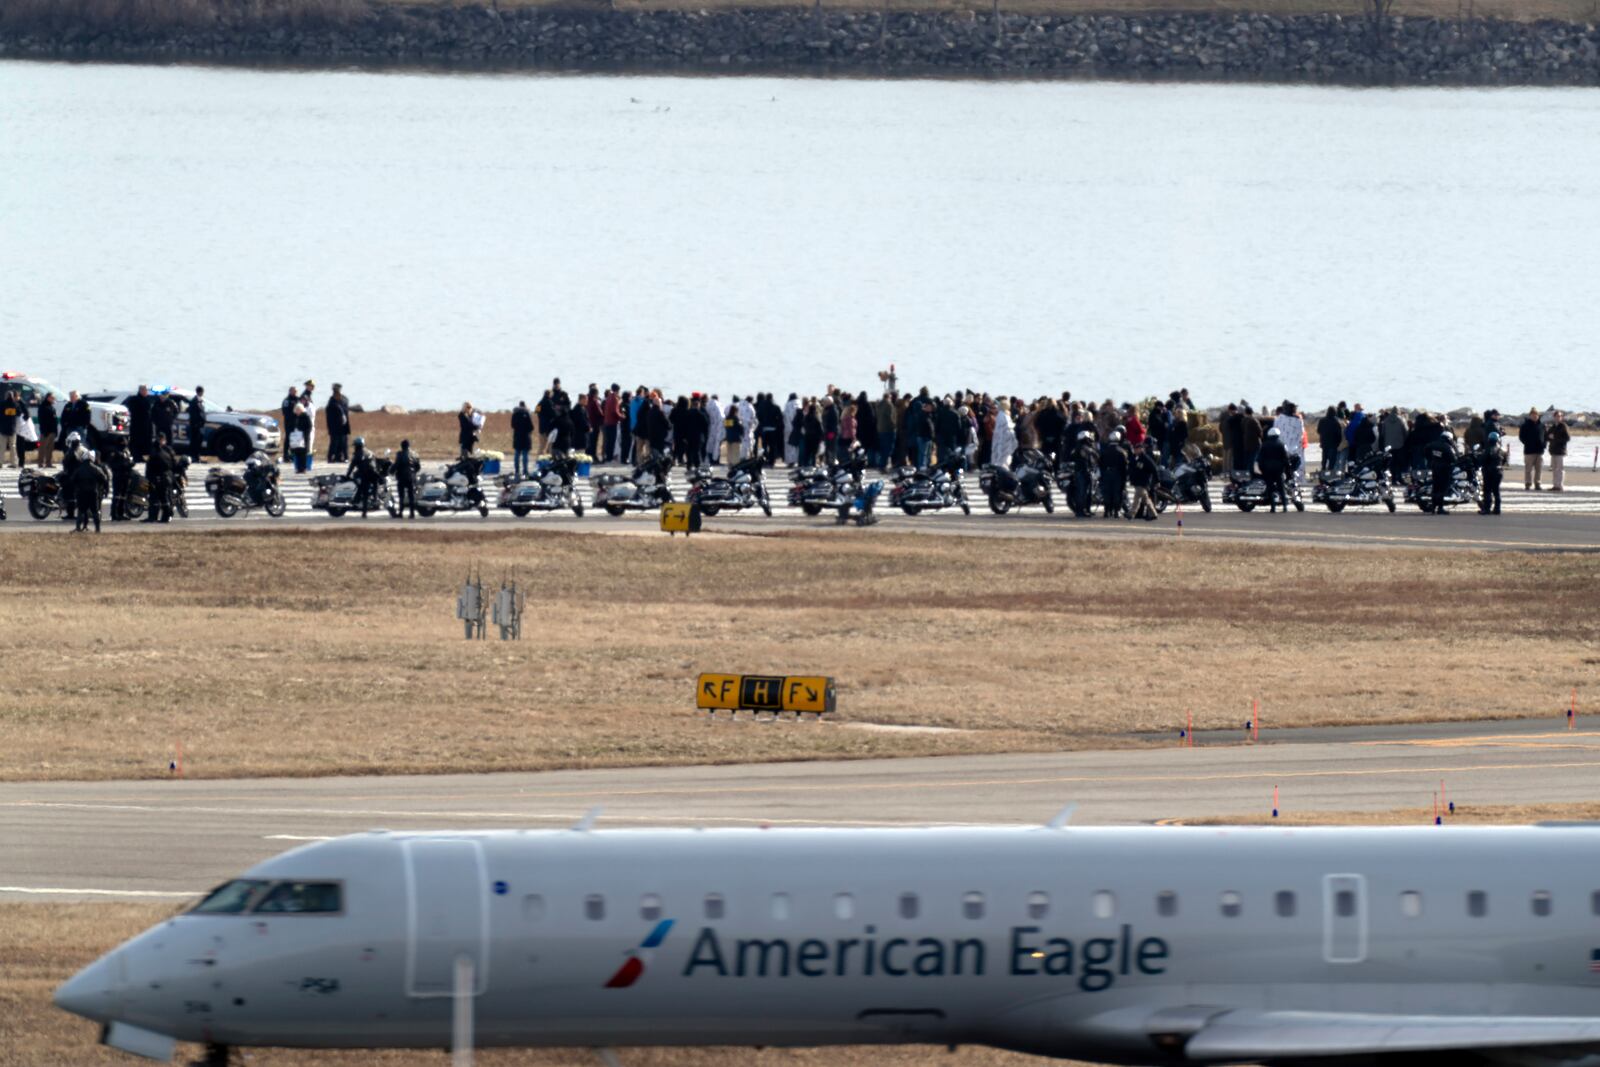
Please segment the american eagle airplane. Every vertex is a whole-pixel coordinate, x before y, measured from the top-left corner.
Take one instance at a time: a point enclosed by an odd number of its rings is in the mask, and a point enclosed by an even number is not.
[[[227,1063],[230,1047],[448,1048],[457,1011],[470,1004],[477,1046],[981,1044],[1039,1054],[1121,1064],[1309,1064],[1468,1063],[1600,1067],[1600,827],[1348,829],[1066,828],[1060,820],[1044,827],[847,830],[674,830],[360,834],[302,847],[267,861],[90,965],[56,992],[58,1006],[103,1024],[102,1041],[125,1051],[168,1060],[178,1039],[209,1045],[206,1063]]]

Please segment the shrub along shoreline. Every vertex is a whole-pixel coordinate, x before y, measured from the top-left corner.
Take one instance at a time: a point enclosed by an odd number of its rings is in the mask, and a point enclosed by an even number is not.
[[[1600,85],[1600,29],[1595,23],[1391,17],[1380,24],[1349,15],[1210,12],[1127,14],[1010,14],[1004,10],[913,12],[826,9],[809,6],[703,10],[614,10],[604,4],[516,7],[381,3],[370,0],[8,0],[0,9],[0,57],[18,58],[474,69],[820,75],[1150,79],[1368,85]]]

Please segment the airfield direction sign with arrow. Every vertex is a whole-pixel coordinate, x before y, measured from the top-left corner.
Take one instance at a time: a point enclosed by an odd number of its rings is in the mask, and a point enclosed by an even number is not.
[[[759,711],[804,713],[822,715],[836,710],[836,691],[832,678],[823,676],[774,676],[719,674],[700,674],[696,685],[697,707],[702,710]]]

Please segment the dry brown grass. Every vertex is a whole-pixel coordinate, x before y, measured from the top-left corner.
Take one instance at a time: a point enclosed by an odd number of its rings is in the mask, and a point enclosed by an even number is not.
[[[158,776],[181,739],[192,776],[455,771],[834,758],[1085,747],[1130,730],[1172,730],[1190,708],[1199,727],[1234,726],[1259,694],[1264,722],[1275,726],[1555,714],[1575,685],[1582,704],[1600,681],[1595,598],[1600,556],[1413,552],[1357,553],[1248,545],[856,536],[602,537],[537,531],[379,529],[287,529],[136,536],[11,538],[0,564],[0,617],[9,618],[6,685],[0,687],[0,779]],[[694,675],[715,671],[835,675],[843,720],[965,728],[946,734],[880,733],[811,724],[709,724],[691,706]],[[454,589],[473,564],[491,581],[513,570],[534,595],[524,642],[464,642],[453,615]]]
[[[62,905],[0,904],[0,1067],[125,1067],[135,1061],[97,1046],[95,1025],[55,1009],[49,1000],[53,989],[78,969],[116,944],[164,918],[173,909],[157,905],[85,904]],[[623,1051],[622,1060],[631,1067],[916,1067],[931,1061],[946,1067],[1023,1067],[1061,1063],[981,1048],[964,1048],[954,1055],[927,1047],[873,1048],[825,1049],[640,1049]],[[399,1052],[315,1052],[280,1050],[250,1050],[248,1064],[257,1067],[437,1067],[448,1059],[439,1051]],[[488,1050],[477,1053],[476,1061],[484,1067],[570,1067],[598,1063],[590,1050]],[[177,1063],[188,1063],[200,1050],[195,1046],[180,1047]]]

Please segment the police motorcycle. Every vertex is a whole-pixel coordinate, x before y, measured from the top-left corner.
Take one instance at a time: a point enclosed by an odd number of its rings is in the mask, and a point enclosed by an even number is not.
[[[686,500],[693,505],[698,505],[703,515],[712,516],[723,510],[736,511],[759,506],[767,517],[772,514],[770,498],[763,480],[764,461],[758,456],[752,456],[729,467],[726,476],[720,477],[714,476],[709,467],[695,467],[686,472],[691,484]]]
[[[509,509],[516,517],[524,517],[534,511],[552,511],[570,509],[578,518],[584,515],[584,506],[575,487],[575,475],[580,462],[570,453],[557,453],[542,464],[542,468],[530,476],[519,478],[514,475],[505,475],[496,480],[501,489],[496,506]]]
[[[1251,471],[1234,471],[1229,473],[1229,479],[1222,492],[1222,504],[1235,504],[1241,512],[1251,512],[1258,506],[1270,506],[1266,479]],[[1289,454],[1289,469],[1284,478],[1284,497],[1299,512],[1305,511],[1305,501],[1295,476],[1303,461],[1299,455]]]
[[[339,518],[352,511],[360,510],[362,503],[360,499],[361,484],[358,478],[339,474],[313,477],[310,481],[313,488],[311,508],[326,511],[330,517]],[[371,461],[374,475],[374,482],[370,490],[372,495],[367,504],[369,511],[384,511],[392,517],[399,517],[399,508],[388,483],[393,461],[387,457],[372,457]],[[418,512],[423,512],[419,499]]]
[[[61,479],[47,474],[30,467],[24,467],[19,474],[17,485],[18,495],[26,500],[29,513],[35,520],[43,520],[64,508]]]
[[[877,499],[881,494],[885,484],[882,480],[875,480],[865,485],[858,485],[849,499],[838,506],[837,524],[844,525],[853,522],[859,526],[867,526],[876,524],[878,520],[874,510]]]
[[[1080,518],[1091,517],[1096,506],[1101,503],[1099,454],[1094,445],[1094,435],[1087,431],[1079,431],[1076,447],[1058,457],[1055,474],[1056,484],[1074,515]]]
[[[1390,478],[1391,460],[1391,449],[1385,448],[1348,464],[1338,471],[1320,470],[1312,492],[1312,503],[1322,503],[1330,512],[1339,513],[1349,506],[1362,507],[1384,504],[1392,514],[1396,509],[1394,487]]]
[[[189,518],[189,513],[187,501],[188,471],[191,461],[188,456],[179,455],[168,482],[170,509],[172,514],[182,518]]]
[[[605,474],[594,477],[591,482],[594,490],[593,505],[604,509],[608,515],[619,517],[631,510],[657,510],[662,504],[673,502],[674,497],[666,476],[674,463],[670,454],[662,449],[634,469],[631,475]]]
[[[791,473],[790,505],[801,508],[808,516],[816,516],[826,509],[837,509],[852,504],[862,483],[862,475],[867,463],[866,453],[859,444],[852,443],[851,451],[842,462],[831,464],[826,467],[814,466],[799,467]]]
[[[442,476],[425,474],[419,478],[416,491],[417,497],[416,510],[420,516],[429,517],[440,511],[458,512],[476,510],[485,518],[489,513],[489,503],[479,484],[484,460],[476,456],[468,455],[446,466]]]
[[[1469,454],[1456,454],[1452,462],[1451,488],[1442,500],[1445,508],[1469,505],[1477,506],[1481,495],[1481,488],[1478,481],[1476,460]],[[1425,513],[1432,513],[1434,509],[1432,486],[1433,482],[1431,470],[1426,466],[1412,469],[1405,477],[1404,502],[1416,506]]]
[[[991,511],[997,515],[1005,515],[1014,508],[1037,504],[1042,505],[1047,514],[1054,512],[1050,475],[1053,465],[1051,460],[1038,449],[1028,448],[1015,453],[1010,469],[1003,465],[987,464],[980,469],[980,490],[986,495]]]
[[[907,516],[914,516],[923,511],[936,511],[959,505],[964,515],[971,515],[970,503],[964,488],[962,475],[967,465],[967,456],[959,451],[941,460],[936,466],[925,468],[899,467],[894,474],[895,481],[890,490],[890,504],[899,507]]]
[[[286,509],[286,503],[279,486],[279,466],[261,451],[256,451],[246,460],[243,475],[226,471],[220,467],[211,467],[205,480],[205,490],[213,499],[216,512],[220,517],[228,518],[240,513],[261,509],[274,518],[283,516]]]
[[[1164,512],[1168,506],[1198,503],[1204,512],[1209,513],[1212,509],[1212,500],[1209,489],[1210,462],[1205,455],[1196,450],[1197,454],[1188,457],[1174,469],[1160,468],[1158,482],[1153,488],[1151,494],[1158,512]]]

